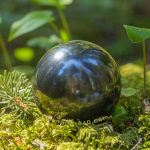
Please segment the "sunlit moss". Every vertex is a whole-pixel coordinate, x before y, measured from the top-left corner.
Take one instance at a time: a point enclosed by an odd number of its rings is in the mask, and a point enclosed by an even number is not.
[[[99,117],[100,122],[96,123],[92,122],[76,122],[72,120],[62,119],[64,120],[55,120],[52,116],[44,114],[36,115],[35,117],[31,117],[35,111],[32,111],[32,106],[27,118],[30,121],[22,122],[21,118],[17,118],[17,114],[13,113],[5,113],[0,115],[0,149],[6,149],[11,150],[18,149],[22,150],[29,149],[36,150],[40,149],[53,150],[80,150],[84,149],[93,150],[97,149],[100,150],[114,150],[118,149],[125,150],[130,149],[137,145],[138,150],[149,149],[150,145],[150,113],[143,113],[136,107],[142,107],[140,102],[143,84],[142,75],[142,68],[136,65],[132,64],[128,64],[121,67],[122,81],[122,87],[124,88],[131,87],[139,90],[139,92],[132,96],[128,97],[121,95],[120,99],[119,104],[123,106],[127,112],[127,116],[126,116],[125,121],[115,126],[111,121],[111,117],[107,117],[100,119]],[[150,72],[148,72],[148,82],[150,82]],[[34,107],[33,109],[40,112],[39,109]],[[150,84],[148,84],[148,89],[150,89]]]
[[[135,73],[141,73],[143,69],[141,69],[143,68],[138,65],[130,63],[129,63],[127,64],[126,64],[120,67],[120,71],[122,76],[131,75]]]

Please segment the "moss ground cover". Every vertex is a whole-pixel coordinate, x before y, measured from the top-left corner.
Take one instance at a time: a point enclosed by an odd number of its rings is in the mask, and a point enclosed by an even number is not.
[[[127,64],[120,67],[121,74],[122,78],[122,90],[120,100],[111,116],[107,116],[96,118],[95,122],[86,121],[84,122],[75,122],[72,120],[54,120],[51,116],[41,113],[35,104],[33,96],[31,93],[32,89],[29,82],[25,80],[25,77],[20,74],[16,75],[20,77],[16,78],[15,73],[6,73],[1,75],[0,78],[1,85],[0,86],[0,143],[0,149],[5,150],[32,150],[30,149],[37,150],[39,149],[44,150],[90,150],[114,150],[118,149],[123,150],[132,149],[137,149],[148,150],[150,146],[150,106],[147,99],[144,101],[148,103],[144,104],[142,103],[143,83],[142,69],[140,66],[133,64]],[[147,92],[150,97],[150,72],[147,72]],[[1,82],[6,83],[6,75],[7,77],[7,83],[5,89]],[[19,91],[22,90],[22,93],[18,100]],[[14,84],[10,84],[12,80]],[[28,85],[28,89],[26,88]]]

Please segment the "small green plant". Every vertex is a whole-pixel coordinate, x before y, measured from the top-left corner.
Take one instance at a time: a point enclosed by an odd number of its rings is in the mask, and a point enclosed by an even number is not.
[[[32,92],[32,86],[25,75],[19,72],[15,71],[10,72],[4,71],[4,75],[0,75],[0,115],[7,113],[12,113],[16,114],[17,117],[23,119],[23,120],[27,118],[28,114],[30,114],[32,110],[33,111],[35,107],[34,98]]]
[[[36,0],[32,0],[30,1],[37,5],[44,6],[52,7],[56,8],[57,11],[60,18],[60,23],[61,21],[62,26],[58,26],[58,25],[56,22],[55,16],[51,10],[39,10],[30,12],[24,17],[17,21],[16,21],[12,24],[9,36],[9,41],[11,41],[18,37],[27,33],[33,31],[46,24],[49,24],[54,31],[57,36],[59,36],[62,41],[65,42],[71,39],[71,36],[69,26],[66,18],[64,14],[63,10],[65,7],[73,2],[73,0]]]
[[[127,25],[124,25],[124,27],[130,40],[134,43],[142,43],[143,51],[143,58],[144,70],[144,74],[143,72],[144,76],[144,86],[143,93],[144,97],[147,97],[147,93],[146,88],[147,85],[146,80],[146,65],[147,61],[146,56],[146,51],[145,40],[149,38],[150,38],[150,29],[136,27]]]
[[[8,39],[9,42],[15,39],[28,33],[36,30],[45,25],[49,25],[52,30],[49,37],[41,35],[36,37],[33,37],[29,39],[24,47],[19,47],[14,50],[14,58],[24,63],[28,63],[32,61],[35,56],[34,49],[32,48],[37,47],[38,47],[45,50],[49,49],[56,44],[60,43],[61,42],[66,42],[70,40],[71,39],[71,35],[69,26],[66,17],[64,13],[64,9],[74,1],[72,0],[31,0],[30,2],[34,4],[35,5],[44,6],[48,6],[46,7],[50,9],[45,9],[32,11],[30,12],[20,19],[14,22],[11,26],[11,27]],[[12,66],[9,51],[7,48],[5,41],[0,31],[0,48],[3,54],[4,58],[5,65],[8,70],[12,70]],[[59,19],[57,17],[57,13],[56,15],[52,12],[51,8],[55,8],[56,12],[58,13]],[[0,26],[2,22],[2,19],[0,16]]]

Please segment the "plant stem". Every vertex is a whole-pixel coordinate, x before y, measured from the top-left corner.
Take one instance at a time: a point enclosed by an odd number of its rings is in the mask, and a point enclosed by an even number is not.
[[[55,23],[51,22],[49,22],[50,26],[53,28],[56,33],[59,33],[59,30]]]
[[[6,45],[3,38],[1,34],[0,35],[0,46],[4,57],[5,63],[6,66],[8,70],[11,70],[11,66],[12,67],[9,55],[8,51],[6,47]]]
[[[145,41],[142,42],[143,46],[143,60],[144,70],[143,75],[144,73],[144,90],[143,88],[144,92],[143,90],[144,94],[144,98],[145,97],[147,96],[146,89],[146,65],[147,59],[146,58],[146,54]]]
[[[71,35],[68,23],[63,11],[62,10],[61,6],[58,5],[57,8],[59,14],[63,27],[67,34],[68,35],[68,39],[71,39]]]

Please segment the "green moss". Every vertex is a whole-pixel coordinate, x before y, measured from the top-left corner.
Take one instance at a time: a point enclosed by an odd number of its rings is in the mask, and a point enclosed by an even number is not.
[[[21,108],[17,112],[14,106],[12,110],[3,109],[8,107],[10,104],[4,105],[4,98],[0,94],[0,106],[1,110],[0,121],[0,149],[9,150],[24,150],[31,149],[36,150],[40,149],[51,150],[84,150],[82,149],[89,150],[114,150],[118,149],[123,150],[130,149],[134,147],[138,147],[138,149],[149,149],[150,145],[150,112],[143,113],[142,108],[142,95],[143,89],[142,70],[139,66],[132,64],[128,64],[120,67],[122,78],[122,88],[126,88],[135,89],[130,95],[122,94],[120,100],[115,109],[112,117],[102,117],[98,119],[99,121],[97,124],[89,122],[75,122],[72,120],[56,120],[51,116],[41,113],[39,109],[34,105],[28,105],[34,102],[34,100],[25,101],[24,96],[19,100],[23,103],[27,104],[28,108],[27,110],[23,110],[22,111],[23,107],[18,106],[18,102],[16,108]],[[25,116],[24,118],[18,116],[18,113],[24,112]],[[28,87],[25,92],[26,94],[30,91]],[[149,81],[150,83],[150,74],[148,71]],[[150,91],[150,85],[146,89]],[[7,89],[5,89],[5,95],[7,95]],[[22,81],[20,81],[20,85],[22,85]]]

